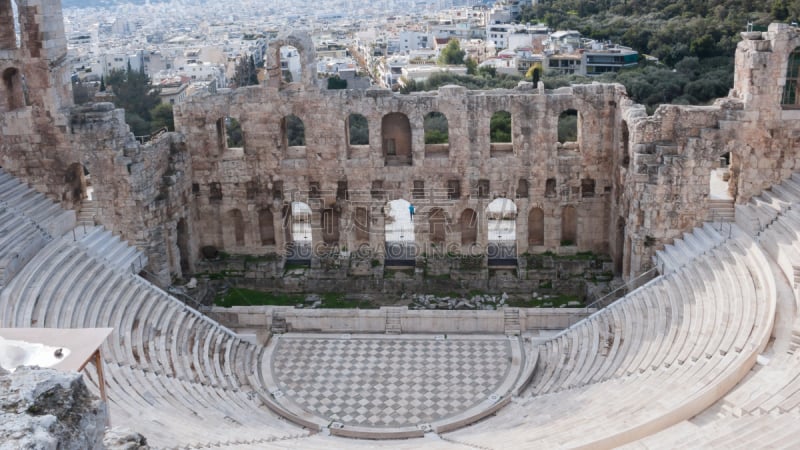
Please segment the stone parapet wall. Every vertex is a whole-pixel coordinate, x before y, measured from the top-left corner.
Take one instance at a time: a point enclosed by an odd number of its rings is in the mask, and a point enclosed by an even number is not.
[[[286,320],[287,331],[296,332],[363,333],[384,333],[387,329],[387,316],[390,310],[399,312],[399,317],[402,333],[474,333],[501,334],[505,332],[505,309],[487,311],[456,311],[410,310],[405,307],[385,307],[378,309],[297,309],[292,307],[270,306],[243,306],[227,308],[214,307],[209,315],[237,333],[264,333],[271,329],[274,317],[278,316]],[[566,328],[591,314],[594,311],[583,308],[513,308],[519,311],[519,324],[521,332],[549,330],[560,330]]]

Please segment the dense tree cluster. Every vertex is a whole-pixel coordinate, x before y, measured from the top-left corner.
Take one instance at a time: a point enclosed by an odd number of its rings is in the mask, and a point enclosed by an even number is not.
[[[800,0],[774,0],[769,2],[754,0],[606,0],[543,0],[532,6],[524,6],[519,20],[526,22],[545,22],[548,26],[558,29],[577,29],[585,36],[596,39],[607,39],[629,45],[642,53],[652,55],[671,66],[688,56],[703,58],[718,56],[732,56],[741,32],[750,21],[758,27],[765,27],[771,21],[796,20],[800,15]]]
[[[247,56],[243,55],[237,59],[232,83],[233,87],[241,87],[259,84],[258,77],[258,71],[253,55]]]
[[[124,108],[126,121],[135,135],[140,136],[147,135],[164,127],[173,130],[174,126],[172,112],[172,106],[168,104],[161,104],[159,95],[160,90],[152,86],[149,78],[143,71],[133,70],[129,64],[126,70],[118,70],[112,71],[103,83],[111,87],[114,97],[113,101],[116,107]]]
[[[451,39],[441,51],[437,62],[442,65],[461,65],[465,63],[464,56],[465,58],[465,51],[460,48],[460,42],[456,39]]]
[[[405,85],[400,89],[401,93],[407,93],[419,91],[430,91],[437,90],[439,87],[451,84],[462,86],[472,90],[478,90],[500,88],[512,89],[522,80],[522,77],[502,74],[497,74],[494,68],[479,67],[476,75],[461,75],[445,72],[433,74],[425,82],[416,82],[413,80],[405,80]]]

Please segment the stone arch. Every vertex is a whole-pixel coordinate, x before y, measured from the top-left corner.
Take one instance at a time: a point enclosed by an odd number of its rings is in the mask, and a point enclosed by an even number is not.
[[[0,107],[7,111],[11,111],[26,106],[22,74],[16,67],[8,67],[2,73],[2,96]]]
[[[293,147],[300,147],[306,145],[305,132],[305,127],[303,122],[300,118],[293,114],[290,114],[282,118],[281,124],[282,138],[284,148]]]
[[[448,156],[449,150],[449,124],[446,115],[437,111],[432,111],[424,116],[423,121],[425,152],[426,157]]]
[[[243,148],[245,144],[245,137],[241,122],[235,118],[228,116],[224,117],[224,142],[225,148]]]
[[[617,221],[615,245],[615,255],[614,262],[615,274],[620,275],[623,273],[624,263],[623,265],[624,257],[624,252],[625,232],[626,226],[624,217],[619,217]]]
[[[416,255],[414,224],[410,214],[410,209],[411,203],[404,199],[397,199],[388,202],[384,209],[386,215],[385,220],[385,265],[412,265]]]
[[[269,87],[279,89],[288,84],[294,84],[305,87],[314,87],[317,81],[316,68],[316,57],[314,44],[309,34],[305,32],[299,32],[293,31],[289,33],[280,35],[275,39],[270,42],[267,54],[266,68],[267,84]],[[292,81],[292,83],[287,83],[282,76],[282,68],[280,52],[281,47],[294,47],[298,52],[300,61],[301,79]]]
[[[348,115],[347,124],[347,128],[348,144],[352,146],[355,145],[369,145],[369,130],[368,119],[361,114],[356,113],[352,113]]]
[[[621,123],[621,133],[622,153],[620,159],[620,163],[622,167],[627,168],[630,164],[629,141],[630,137],[629,134],[629,130],[627,122],[624,119]]]
[[[576,245],[577,243],[577,211],[575,207],[569,204],[562,209],[561,222],[561,246]]]
[[[714,161],[709,174],[709,188],[708,199],[718,205],[722,202],[734,202],[736,190],[735,179],[732,175],[730,167],[733,155],[730,151],[718,156],[716,161]],[[713,207],[710,208],[710,215],[709,220],[714,221],[720,221],[721,219],[717,213],[718,209]]]
[[[339,242],[339,222],[340,216],[338,212],[335,208],[327,208],[322,211],[321,219],[322,235],[323,241],[327,244],[335,244]]]
[[[265,208],[260,210],[258,213],[259,227],[260,238],[262,246],[275,245],[275,240],[274,217],[271,211]]]
[[[18,48],[19,44],[17,40],[17,35],[20,31],[19,17],[15,0],[0,0],[0,49],[5,50],[10,50]]]
[[[516,224],[517,208],[514,202],[510,199],[501,197],[495,199],[487,205],[486,209],[487,225],[487,252],[490,265],[504,265],[511,264],[516,256]]]
[[[535,246],[544,245],[544,211],[538,207],[534,207],[529,211],[528,220],[528,245]]]
[[[525,178],[520,178],[517,185],[516,192],[516,198],[529,198],[529,183]]]
[[[226,214],[226,218],[227,224],[225,234],[233,237],[233,243],[238,247],[245,246],[245,230],[243,214],[240,209],[231,209]]]
[[[288,250],[287,259],[298,261],[310,261],[313,243],[313,236],[311,223],[312,209],[307,203],[301,202],[291,202],[290,205],[284,208],[285,220],[287,227],[286,233],[287,237]]]
[[[181,272],[185,274],[190,272],[190,264],[191,256],[189,252],[189,231],[187,222],[184,217],[178,220],[176,227],[176,243],[179,254],[179,263]]]
[[[72,163],[67,169],[64,174],[65,189],[62,195],[62,202],[69,208],[78,208],[83,200],[89,197],[90,192],[89,188],[88,171],[81,163]]]
[[[370,230],[369,213],[366,207],[357,207],[352,215],[354,215],[353,220],[355,231],[355,238],[358,243],[368,243]]]
[[[410,123],[408,117],[404,114],[397,112],[383,115],[381,126],[382,146],[383,153],[385,160],[385,165],[412,165],[412,135]]]
[[[472,209],[468,208],[463,210],[459,219],[459,227],[461,234],[461,245],[474,245],[477,241],[477,213]]]
[[[428,218],[429,230],[429,241],[432,243],[446,243],[446,217],[444,211],[440,208],[433,208],[430,213]]]
[[[577,142],[579,137],[579,115],[577,110],[573,109],[567,109],[559,114],[557,128],[557,139],[559,143]]]
[[[800,47],[795,47],[789,54],[787,60],[787,67],[781,102],[781,105],[785,108],[800,108]]]

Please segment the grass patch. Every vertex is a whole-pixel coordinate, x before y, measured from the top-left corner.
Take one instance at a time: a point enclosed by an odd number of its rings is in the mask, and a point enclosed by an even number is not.
[[[284,267],[284,272],[288,272],[293,270],[302,269],[307,269],[310,267],[306,264],[300,263],[286,263]]]
[[[328,293],[320,295],[323,299],[321,307],[324,308],[347,309],[374,309],[378,306],[367,300],[355,299],[349,299],[345,298],[344,294],[336,293]]]
[[[312,305],[305,301],[308,294],[297,294],[265,292],[242,288],[231,288],[226,295],[217,297],[214,302],[216,306],[224,307],[239,306],[260,306],[264,305],[279,306],[295,306],[299,304],[304,304],[307,308]],[[347,299],[343,293],[326,293],[319,296],[323,299],[320,308],[352,309],[373,309],[379,307],[368,300],[351,299]]]
[[[224,307],[239,306],[258,306],[263,305],[286,306],[294,306],[304,302],[305,294],[292,294],[264,292],[243,288],[232,288],[223,296],[217,297],[214,302],[216,306]]]
[[[244,260],[246,263],[250,263],[269,262],[278,260],[278,255],[274,253],[262,255],[245,255]]]
[[[517,299],[513,298],[509,300],[507,304],[512,307],[529,308],[541,308],[580,307],[586,306],[584,302],[578,295],[560,294],[548,298],[526,299]],[[569,306],[569,302],[576,302],[577,300],[581,305]]]

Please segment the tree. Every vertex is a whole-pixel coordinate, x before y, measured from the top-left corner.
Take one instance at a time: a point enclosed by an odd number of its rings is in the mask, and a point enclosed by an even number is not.
[[[168,103],[161,103],[156,106],[150,111],[151,119],[151,132],[155,132],[163,128],[167,128],[170,131],[174,131],[174,117],[172,104]]]
[[[108,82],[111,86],[114,97],[114,105],[126,110],[126,121],[136,135],[144,135],[150,132],[151,111],[160,103],[160,90],[152,86],[149,79],[143,70],[134,71],[128,63],[127,71],[115,70],[109,74]]]
[[[105,80],[104,76],[101,76],[101,78],[99,90],[101,92],[105,92],[106,90]]]
[[[349,131],[350,145],[369,145],[369,131],[367,119],[363,115],[357,114],[350,114],[349,119]]]
[[[467,74],[470,75],[475,75],[477,74],[477,70],[478,62],[474,59],[471,57],[467,57],[464,61],[467,68]]]
[[[228,117],[225,123],[226,128],[227,144],[228,148],[234,148],[243,147],[244,143],[244,139],[243,134],[240,123],[236,119]]]
[[[460,65],[465,63],[464,59],[466,52],[460,48],[459,40],[451,39],[439,55],[438,63],[441,65]]]
[[[428,114],[424,117],[424,140],[425,144],[441,144],[448,143],[449,139],[449,135],[448,122],[445,115],[435,111]]]
[[[237,59],[233,80],[234,87],[241,87],[259,84],[258,79],[258,73],[253,56],[251,54],[249,57],[243,55]]]
[[[346,89],[348,84],[347,80],[343,80],[337,75],[327,78],[327,87],[329,90]]]

